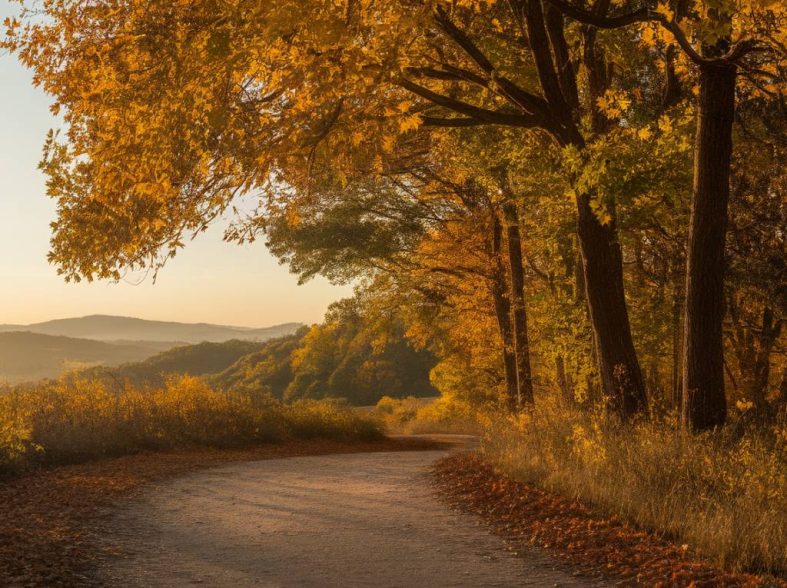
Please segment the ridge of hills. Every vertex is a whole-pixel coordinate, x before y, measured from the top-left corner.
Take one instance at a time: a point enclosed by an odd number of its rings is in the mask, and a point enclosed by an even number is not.
[[[259,328],[201,323],[185,323],[169,321],[160,321],[109,315],[90,315],[82,317],[66,318],[24,325],[20,324],[0,324],[0,333],[25,331],[37,334],[108,341],[144,342],[174,342],[192,344],[200,343],[204,341],[219,342],[235,339],[261,341],[289,334],[301,327],[302,323],[285,323],[268,327]]]
[[[116,366],[141,362],[158,354],[181,347],[196,346],[197,350],[179,353],[191,356],[209,348],[198,346],[204,342],[216,344],[234,340],[234,344],[223,347],[219,345],[211,353],[203,354],[206,365],[220,371],[241,355],[251,352],[264,341],[292,334],[301,327],[301,323],[287,323],[261,328],[242,327],[201,323],[181,323],[102,315],[93,315],[85,317],[61,319],[26,325],[0,324],[0,382],[12,384],[46,378],[55,378],[68,372],[103,366]],[[159,365],[146,365],[144,369],[168,371],[167,366],[173,362],[178,363],[180,355],[158,357]],[[228,364],[224,358],[234,358]]]
[[[293,338],[291,335],[266,342],[246,341],[236,339],[223,342],[203,342],[198,344],[177,346],[148,357],[141,361],[128,362],[115,366],[98,366],[76,372],[74,376],[99,379],[107,376],[117,381],[127,380],[138,386],[161,385],[167,376],[174,374],[200,376],[217,373],[222,373],[241,359],[253,355],[274,341]]]

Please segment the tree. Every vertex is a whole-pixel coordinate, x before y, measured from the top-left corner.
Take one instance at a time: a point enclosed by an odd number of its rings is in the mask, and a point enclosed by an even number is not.
[[[493,125],[546,133],[560,146],[580,153],[608,124],[595,104],[610,87],[610,69],[592,33],[583,37],[584,54],[572,57],[563,18],[539,0],[519,0],[508,4],[468,1],[456,5],[440,2],[357,3],[300,1],[222,3],[217,1],[190,3],[124,1],[118,4],[59,0],[47,5],[47,18],[13,28],[9,43],[55,99],[68,126],[66,143],[50,138],[45,168],[50,177],[49,192],[59,202],[51,258],[68,278],[118,277],[125,268],[159,266],[182,246],[184,234],[200,232],[240,194],[259,189],[279,189],[284,183],[308,194],[312,169],[330,156],[338,177],[360,170],[382,170],[398,135],[420,126],[438,133],[451,129]],[[576,192],[577,228],[601,378],[606,393],[621,415],[629,416],[647,407],[642,378],[633,343],[624,294],[622,264],[614,207],[599,205],[592,190]],[[580,100],[575,60],[589,71],[588,100]],[[579,123],[588,114],[595,123],[588,131]]]
[[[609,15],[609,5],[590,11],[564,0],[547,0],[566,15],[581,22],[602,28],[618,28],[637,23],[656,23],[666,36],[680,47],[683,53],[698,69],[697,122],[694,163],[695,172],[687,253],[683,380],[682,422],[687,429],[700,431],[724,425],[726,417],[722,324],[724,316],[724,253],[730,185],[733,124],[735,112],[736,77],[744,58],[769,43],[772,50],[785,54],[784,26],[787,21],[787,9],[775,2],[753,3],[742,7],[727,1],[707,5],[690,2],[671,2],[635,8],[627,5],[621,14]],[[778,75],[774,68],[763,72],[768,85],[773,85]],[[698,39],[699,49],[691,41],[692,36]],[[689,26],[693,35],[686,35],[685,26]]]
[[[429,372],[436,363],[433,355],[426,350],[416,349],[405,339],[403,322],[392,312],[376,313],[373,298],[366,293],[332,304],[322,324],[313,326],[293,352],[291,358],[292,378],[284,392],[284,398],[289,401],[304,398],[343,398],[355,405],[373,405],[384,395],[395,397],[435,395],[435,391],[429,382]]]
[[[501,207],[476,180],[457,184],[440,177],[422,161],[419,166],[381,179],[351,182],[333,192],[324,188],[318,198],[300,199],[296,195],[283,193],[269,207],[265,223],[244,227],[246,238],[256,238],[258,231],[264,232],[268,247],[305,280],[318,273],[339,282],[362,277],[368,278],[383,273],[403,283],[416,283],[446,292],[441,297],[455,297],[464,290],[459,282],[480,281],[487,293],[472,305],[484,304],[488,299],[497,321],[509,409],[517,410],[523,396],[532,403],[532,383],[529,376],[517,377],[520,370],[530,371],[528,345],[515,344],[512,286],[519,288],[519,299],[524,303],[521,270],[517,284],[513,284],[511,267],[522,264],[521,254],[515,260],[508,257],[517,250],[503,234],[503,213]],[[528,341],[525,322],[518,322],[518,335]],[[478,297],[478,290],[470,289],[470,297]],[[529,392],[522,393],[521,386],[530,386]],[[509,227],[506,233],[516,233],[518,229]]]
[[[742,102],[737,113],[736,143],[739,147],[733,157],[731,202],[726,255],[728,266],[725,288],[727,315],[725,326],[725,340],[727,344],[727,370],[735,398],[754,405],[749,414],[772,419],[778,412],[778,363],[784,361],[784,324],[787,319],[787,243],[784,232],[787,207],[784,196],[787,185],[787,117],[778,101],[760,97]]]

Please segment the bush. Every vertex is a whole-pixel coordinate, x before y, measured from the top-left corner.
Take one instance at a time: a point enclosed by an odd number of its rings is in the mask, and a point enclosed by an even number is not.
[[[145,390],[126,386],[112,388],[107,382],[94,380],[59,381],[11,391],[0,396],[0,473],[10,473],[31,465],[70,463],[146,450],[167,449],[189,446],[238,447],[293,438],[372,439],[381,435],[377,421],[331,403],[314,401],[287,406],[264,394],[218,392],[199,379],[187,376],[168,380],[162,388]]]
[[[299,438],[327,438],[339,440],[373,440],[381,437],[381,424],[379,420],[370,415],[364,415],[339,402],[328,400],[302,400],[286,406],[287,423],[292,435]]]
[[[376,405],[375,411],[385,423],[388,429],[395,432],[411,434],[436,433],[467,434],[476,434],[480,432],[476,410],[468,404],[455,398],[443,396],[435,400],[431,399],[419,399],[411,396],[401,399],[395,399],[385,395]]]
[[[605,511],[676,539],[730,569],[784,573],[787,569],[787,511],[784,507],[787,495],[787,429],[783,424],[773,430],[740,434],[733,426],[719,433],[696,436],[678,434],[675,420],[624,426],[607,418],[602,414],[585,412],[552,399],[542,399],[533,412],[514,419],[501,417],[491,419],[482,444],[486,459],[512,477],[572,497],[577,497]]]

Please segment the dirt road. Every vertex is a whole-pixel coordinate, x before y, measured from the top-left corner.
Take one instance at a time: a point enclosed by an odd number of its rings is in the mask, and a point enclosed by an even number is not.
[[[372,587],[595,586],[599,583],[572,574],[539,552],[510,555],[500,539],[488,533],[475,518],[450,511],[434,496],[426,477],[428,466],[445,453],[441,451],[422,451],[302,457],[233,464],[199,472],[151,487],[145,494],[121,507],[112,516],[110,528],[102,540],[119,555],[103,560],[97,572],[100,583],[111,586],[322,587]]]

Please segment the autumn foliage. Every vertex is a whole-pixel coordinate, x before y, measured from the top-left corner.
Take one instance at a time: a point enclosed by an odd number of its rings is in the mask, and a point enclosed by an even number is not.
[[[371,440],[380,436],[377,422],[329,402],[305,401],[285,406],[265,394],[228,393],[215,391],[196,377],[182,377],[169,379],[163,387],[156,389],[119,388],[102,381],[81,380],[48,383],[0,395],[0,473],[12,473],[37,464],[71,463],[147,450],[158,450],[189,447],[243,447],[292,439],[318,438],[344,440]]]
[[[43,19],[30,9],[8,22],[4,44],[33,70],[66,124],[47,138],[42,166],[58,208],[49,258],[67,280],[118,279],[127,269],[159,268],[223,213],[236,212],[225,239],[242,243],[259,239],[303,281],[319,275],[360,286],[356,303],[376,322],[362,343],[372,349],[384,342],[389,317],[418,353],[438,358],[430,377],[446,404],[482,412],[508,411],[513,423],[492,433],[488,456],[565,493],[579,493],[646,525],[687,537],[727,563],[784,570],[784,542],[771,504],[784,500],[783,424],[787,407],[785,191],[787,187],[787,4],[778,0],[655,1],[487,0],[234,0],[50,0]],[[296,368],[345,377],[363,369],[327,370],[331,338],[353,349],[336,321],[310,331],[312,355],[296,353]],[[750,517],[738,528],[730,516],[744,509]]]

